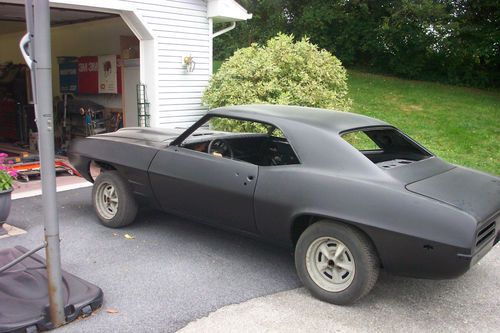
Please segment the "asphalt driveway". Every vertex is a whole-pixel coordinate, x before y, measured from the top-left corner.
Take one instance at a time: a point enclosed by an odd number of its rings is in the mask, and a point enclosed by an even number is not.
[[[274,248],[250,239],[183,220],[160,212],[150,211],[141,212],[136,223],[123,229],[110,229],[100,225],[92,209],[90,198],[91,188],[86,188],[58,193],[58,199],[63,269],[99,286],[104,290],[104,308],[92,317],[72,323],[56,332],[150,332],[174,332],[193,320],[204,316],[222,306],[297,287],[299,283],[295,273],[291,255],[286,251]],[[27,230],[27,234],[0,240],[0,248],[20,245],[31,248],[43,241],[43,228],[41,218],[41,196],[13,201],[8,223]],[[119,312],[114,314],[106,313],[109,307]],[[131,235],[134,239],[125,239],[124,234]]]
[[[499,245],[468,273],[459,279],[448,281],[434,281],[400,278],[383,274],[373,292],[361,302],[351,307],[337,307],[317,301],[302,289],[295,273],[292,256],[286,251],[240,236],[197,224],[159,212],[149,211],[140,212],[137,223],[123,229],[113,230],[100,225],[92,210],[89,188],[58,193],[58,201],[62,243],[62,255],[63,269],[100,286],[105,293],[104,308],[89,318],[72,323],[55,332],[174,332],[193,322],[185,328],[186,332],[289,332],[317,330],[348,331],[382,331],[390,329],[398,331],[495,331],[500,325],[500,250]],[[0,248],[22,245],[28,248],[40,243],[43,237],[43,228],[41,220],[41,197],[14,200],[8,223],[27,230],[27,234],[0,240]],[[105,309],[113,309],[118,313],[108,313]],[[134,239],[125,238],[126,233]]]

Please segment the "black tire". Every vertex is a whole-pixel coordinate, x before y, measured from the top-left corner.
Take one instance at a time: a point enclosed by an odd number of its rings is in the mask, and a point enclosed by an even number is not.
[[[112,228],[119,228],[131,224],[134,220],[137,214],[138,207],[129,185],[118,173],[117,171],[104,171],[95,180],[92,192],[92,201],[94,209],[100,221],[104,226]],[[115,194],[117,201],[116,205],[113,210],[110,209],[106,210],[105,207],[103,192],[105,188],[110,189],[111,187],[115,190]]]
[[[323,220],[315,223],[308,227],[301,235],[297,243],[295,250],[295,262],[296,268],[299,278],[312,295],[319,299],[333,304],[342,305],[353,303],[369,293],[375,284],[378,278],[380,268],[379,259],[371,242],[362,232],[350,226],[330,221]],[[319,270],[315,271],[311,259],[306,264],[306,258],[310,249],[311,258],[316,258],[313,251],[315,244],[319,244],[325,237],[340,241],[346,246],[349,252],[346,257],[349,261],[351,253],[353,261],[348,263],[355,267],[350,282],[342,282],[349,285],[345,289],[338,291],[327,290],[314,281],[314,279],[321,281],[321,277],[325,279],[324,285],[328,285],[329,280],[321,275],[326,273]],[[331,272],[335,266],[335,261],[328,265],[332,265]],[[336,285],[332,283],[333,289],[336,288]],[[317,261],[320,261],[321,256],[320,254]],[[337,268],[340,272],[342,268]],[[309,267],[312,273],[308,269]]]

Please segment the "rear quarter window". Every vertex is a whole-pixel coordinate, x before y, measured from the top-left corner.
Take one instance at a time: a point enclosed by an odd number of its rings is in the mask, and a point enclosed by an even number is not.
[[[393,128],[368,128],[358,130],[348,131],[341,133],[341,137],[355,148],[376,165],[383,169],[388,169],[402,166],[431,157],[431,154],[421,146],[404,134]]]
[[[352,145],[352,146],[360,151],[378,150],[382,149],[371,139],[362,131],[355,131],[353,132],[349,132],[342,136],[343,139]]]

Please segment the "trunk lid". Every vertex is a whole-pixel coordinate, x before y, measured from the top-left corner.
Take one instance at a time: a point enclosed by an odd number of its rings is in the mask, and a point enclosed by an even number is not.
[[[500,211],[500,179],[494,176],[473,170],[461,167],[456,167],[452,169],[406,185],[406,187],[409,191],[435,199],[453,206],[462,210],[477,218],[478,222],[483,222]]]
[[[136,140],[146,141],[153,142],[169,142],[173,140],[186,130],[180,129],[161,129],[137,127],[126,127],[114,132],[103,134],[98,135],[94,137],[111,138],[118,138]]]

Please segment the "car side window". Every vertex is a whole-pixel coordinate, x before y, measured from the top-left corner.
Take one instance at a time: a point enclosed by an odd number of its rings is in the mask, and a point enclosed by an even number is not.
[[[403,166],[431,157],[432,155],[422,147],[405,135],[394,128],[367,128],[359,130],[354,130],[341,134],[341,137],[359,151],[366,157],[382,169],[390,169]]]
[[[354,131],[344,134],[342,137],[343,139],[352,145],[352,146],[360,151],[367,151],[382,150],[365,132],[361,131]]]
[[[206,123],[201,125],[180,144],[181,147],[222,158],[225,158],[242,161],[261,166],[275,166],[282,165],[299,164],[299,160],[292,147],[283,133],[280,129],[273,125],[261,122],[249,120],[214,116],[208,119]]]

